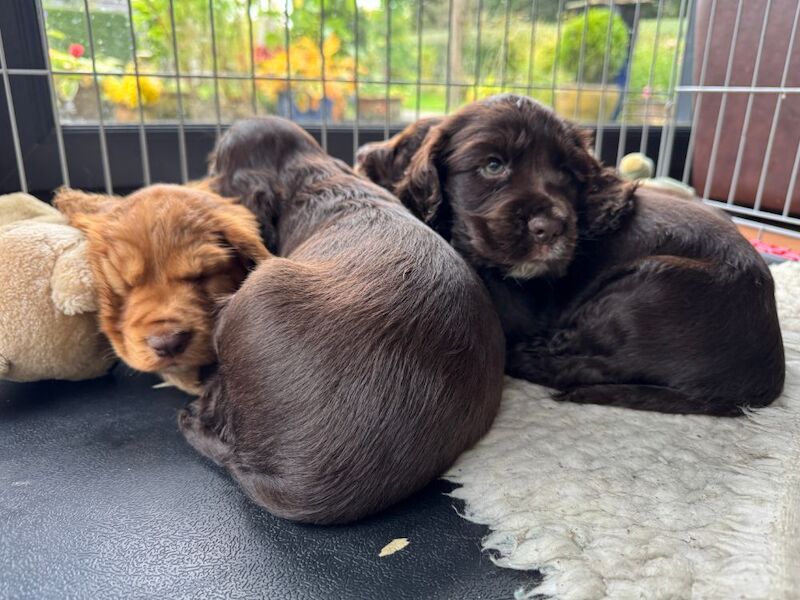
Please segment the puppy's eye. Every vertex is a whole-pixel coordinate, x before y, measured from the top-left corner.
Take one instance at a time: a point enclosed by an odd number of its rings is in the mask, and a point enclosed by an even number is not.
[[[192,275],[183,278],[187,283],[196,284],[200,284],[204,282],[208,279],[209,275],[205,273],[201,273]]]
[[[500,159],[496,157],[490,157],[481,169],[483,173],[489,176],[497,176],[505,172],[506,166],[504,162]]]

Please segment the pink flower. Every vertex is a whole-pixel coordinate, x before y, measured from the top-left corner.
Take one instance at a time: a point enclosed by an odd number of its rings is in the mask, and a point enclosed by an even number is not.
[[[78,43],[74,43],[69,46],[68,50],[69,54],[76,58],[79,58],[83,56],[85,52],[85,49],[83,45]]]
[[[254,48],[254,58],[256,62],[260,62],[266,60],[272,55],[264,45],[259,45]]]
[[[652,94],[651,89],[649,86],[645,86],[642,90],[642,94],[641,92],[642,97],[646,99],[650,98]]]

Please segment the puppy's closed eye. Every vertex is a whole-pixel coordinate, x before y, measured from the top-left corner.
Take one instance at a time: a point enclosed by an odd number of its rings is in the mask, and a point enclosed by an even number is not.
[[[123,296],[132,288],[131,284],[126,281],[110,260],[103,260],[100,266],[104,277],[105,282],[113,293],[118,296]]]
[[[210,273],[197,273],[195,274],[184,275],[181,279],[185,282],[192,284],[201,284],[210,278],[213,275]]]

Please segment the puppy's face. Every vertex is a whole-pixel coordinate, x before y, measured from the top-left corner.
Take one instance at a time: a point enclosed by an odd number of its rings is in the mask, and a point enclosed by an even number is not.
[[[60,191],[55,203],[87,237],[90,262],[96,282],[100,306],[100,325],[119,356],[136,370],[169,373],[186,372],[215,361],[211,339],[216,300],[235,291],[255,264],[268,256],[260,240],[256,220],[246,209],[207,191],[172,185],[155,185],[123,198],[85,194],[71,190]]]
[[[510,277],[527,278],[545,274],[561,275],[573,257],[577,236],[577,206],[582,184],[568,165],[574,151],[575,140],[566,136],[558,121],[550,122],[515,105],[506,104],[467,117],[462,128],[452,131],[444,161],[447,177],[443,192],[451,201],[451,209],[458,226],[453,229],[454,242],[483,263],[501,267]]]
[[[607,187],[602,168],[590,153],[586,135],[551,111],[529,99],[516,96],[500,96],[467,106],[430,131],[412,160],[396,190],[403,202],[443,234],[476,265],[497,268],[509,277],[528,278],[544,275],[561,276],[573,258],[579,235],[590,235],[597,225],[600,231],[598,214],[605,211],[602,199],[594,193]]]

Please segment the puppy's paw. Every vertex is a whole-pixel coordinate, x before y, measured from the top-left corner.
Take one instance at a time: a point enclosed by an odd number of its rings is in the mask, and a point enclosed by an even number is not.
[[[200,412],[198,405],[198,400],[194,400],[187,403],[178,413],[180,421],[188,424],[192,420],[199,418]]]
[[[537,346],[527,343],[516,344],[509,348],[506,357],[506,371],[510,376],[527,380],[535,383],[548,384],[552,378],[552,374],[547,371],[544,359],[547,355],[546,346]]]
[[[208,412],[205,397],[188,402],[178,413],[177,419],[179,427],[186,440],[199,452],[219,465],[224,466],[231,461],[234,454],[231,446],[222,438],[225,429],[215,422],[213,415]]]

